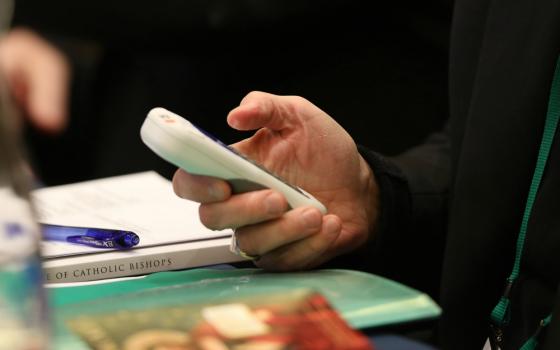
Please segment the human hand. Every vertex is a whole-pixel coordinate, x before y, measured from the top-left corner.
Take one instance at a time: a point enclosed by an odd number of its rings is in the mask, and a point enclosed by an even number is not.
[[[240,105],[228,114],[228,124],[237,130],[257,130],[253,136],[232,146],[291,183],[300,187],[312,194],[328,208],[328,214],[323,216],[318,209],[311,207],[301,207],[288,210],[288,205],[281,193],[265,190],[232,195],[228,183],[218,179],[190,174],[182,170],[177,171],[173,180],[175,192],[182,197],[200,202],[200,218],[203,224],[212,229],[234,228],[239,246],[245,253],[261,257],[255,262],[258,266],[271,270],[290,270],[311,268],[363,244],[374,230],[378,215],[378,192],[373,173],[358,152],[354,142],[344,129],[324,112],[303,98],[291,96],[278,96],[260,92],[252,92],[243,99]]]
[[[36,34],[26,29],[14,29],[0,40],[0,75],[6,79],[8,87],[20,108],[32,125],[47,133],[54,133],[62,131],[66,127],[68,110],[68,90],[70,70],[68,62],[61,52]]]

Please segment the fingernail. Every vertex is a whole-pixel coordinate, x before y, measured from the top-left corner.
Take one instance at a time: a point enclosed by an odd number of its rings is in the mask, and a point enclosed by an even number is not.
[[[277,215],[281,214],[284,210],[283,206],[282,199],[279,194],[273,193],[271,193],[265,198],[264,203],[265,209],[267,213],[273,215]]]
[[[307,228],[311,228],[319,226],[321,222],[321,217],[320,213],[316,210],[312,209],[306,209],[302,214],[302,218],[304,222],[305,227]]]

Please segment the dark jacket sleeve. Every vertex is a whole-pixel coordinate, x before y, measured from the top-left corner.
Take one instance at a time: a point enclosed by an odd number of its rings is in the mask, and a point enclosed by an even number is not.
[[[374,172],[380,192],[380,219],[378,231],[364,249],[368,258],[368,270],[395,279],[436,295],[438,290],[447,222],[448,193],[451,179],[450,143],[447,126],[443,131],[433,134],[422,144],[394,157],[386,157],[365,148],[359,147],[360,152]]]
[[[551,322],[545,331],[545,335],[542,348],[544,350],[555,350],[560,349],[560,284],[557,289],[555,304],[553,311]]]

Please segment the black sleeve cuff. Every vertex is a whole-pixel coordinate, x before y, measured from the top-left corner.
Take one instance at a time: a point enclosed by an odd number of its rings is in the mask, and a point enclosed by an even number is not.
[[[395,278],[401,269],[397,268],[401,263],[395,263],[395,261],[401,260],[397,252],[402,250],[403,236],[408,231],[411,209],[411,198],[406,178],[396,165],[382,156],[362,146],[358,146],[358,150],[373,171],[379,191],[379,220],[375,232],[370,235],[370,239],[362,246],[349,254],[342,255],[327,263],[324,267],[329,268],[347,268],[360,270],[383,275],[390,278]]]
[[[362,156],[370,166],[375,176],[379,191],[380,208],[378,229],[374,236],[373,240],[368,245],[369,249],[377,250],[386,245],[390,239],[392,240],[408,231],[412,215],[412,209],[411,196],[407,180],[399,168],[393,163],[381,155],[362,146],[358,146],[359,151]]]

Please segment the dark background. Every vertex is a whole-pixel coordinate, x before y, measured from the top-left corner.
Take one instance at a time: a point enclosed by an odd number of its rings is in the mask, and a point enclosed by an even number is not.
[[[225,120],[228,111],[237,105],[246,93],[257,90],[286,95],[292,94],[304,96],[323,109],[349,131],[356,141],[386,154],[395,154],[419,142],[431,131],[440,127],[447,116],[447,47],[451,5],[445,0],[419,4],[398,2],[392,5],[369,1],[307,0],[245,1],[241,0],[81,1],[63,1],[17,0],[16,24],[32,27],[61,48],[71,58],[74,73],[70,129],[62,135],[53,138],[30,131],[31,153],[42,180],[49,185],[151,169],[169,177],[173,168],[157,158],[141,142],[137,132],[148,110],[156,106],[162,106],[188,118],[229,143],[246,136],[229,129]]]
[[[172,175],[175,168],[161,160],[143,145],[139,137],[139,128],[146,114],[152,107],[162,106],[188,118],[229,144],[247,135],[228,129],[226,115],[249,91],[258,90],[285,95],[303,95],[335,118],[360,143],[387,155],[394,155],[420,142],[431,132],[440,128],[447,118],[447,57],[449,28],[451,15],[451,0],[433,0],[426,2],[390,2],[347,0],[228,0],[93,1],[17,0],[16,24],[32,27],[61,48],[71,60],[73,68],[71,119],[68,131],[56,137],[42,135],[31,129],[27,131],[31,157],[38,174],[46,186],[152,169],[167,177]],[[391,258],[391,251],[368,269],[437,295],[441,260],[439,256],[422,256],[421,252],[411,251]],[[435,272],[430,280],[413,275],[421,267]],[[438,235],[417,231],[419,239]]]

